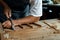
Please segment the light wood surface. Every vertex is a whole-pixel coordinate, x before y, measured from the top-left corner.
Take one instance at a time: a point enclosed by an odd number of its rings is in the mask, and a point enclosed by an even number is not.
[[[22,29],[18,27],[16,30],[17,31],[9,30],[9,29],[5,29],[6,32],[2,35],[4,37],[4,40],[60,40],[60,30],[59,29],[57,29],[60,26],[59,22],[60,23],[59,20],[56,19],[51,19],[51,20],[49,19],[49,20],[41,20],[41,21],[36,22],[36,24],[21,25],[24,28]],[[57,31],[55,29],[51,28],[50,26],[52,26],[57,29]],[[29,25],[32,26],[32,28],[31,27],[29,27]],[[56,23],[58,23],[59,25],[57,26],[57,24]],[[47,24],[43,23],[46,22]],[[54,26],[57,26],[57,27],[54,27]],[[38,24],[37,26],[36,24]],[[47,24],[49,24],[47,25]],[[49,26],[49,25],[51,25]]]

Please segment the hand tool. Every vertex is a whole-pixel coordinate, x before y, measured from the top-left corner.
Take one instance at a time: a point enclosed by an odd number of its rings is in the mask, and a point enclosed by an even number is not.
[[[9,16],[9,12],[8,14],[9,18],[6,18],[11,22],[11,26],[12,30],[15,30],[14,25],[12,21],[12,19],[10,15]]]
[[[11,16],[10,18],[7,19],[11,22],[11,26],[12,30],[15,30],[14,25],[12,21],[12,20]]]

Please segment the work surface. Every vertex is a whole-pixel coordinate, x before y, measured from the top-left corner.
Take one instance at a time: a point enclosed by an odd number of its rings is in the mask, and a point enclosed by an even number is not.
[[[47,20],[42,20],[38,22],[32,24],[22,25],[21,26],[21,27],[16,28],[16,31],[11,30],[7,29],[5,29],[5,33],[1,34],[1,40],[60,40],[60,20],[54,19],[51,19]]]

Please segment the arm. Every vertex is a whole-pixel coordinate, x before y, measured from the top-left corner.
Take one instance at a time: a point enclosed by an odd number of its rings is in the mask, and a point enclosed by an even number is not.
[[[39,20],[42,15],[42,0],[35,0],[31,2],[31,4],[32,2],[30,11],[29,15],[24,18],[16,20],[13,22],[17,21],[15,22],[19,24],[24,24],[31,23],[39,21]]]
[[[0,0],[0,5],[1,3],[3,7],[6,8],[9,6],[2,0]]]
[[[10,15],[11,18],[11,10],[7,4],[2,0],[0,0],[0,5],[1,3],[4,8],[4,14],[5,14],[8,19]]]
[[[18,20],[13,20],[13,22],[15,25],[28,24],[28,23],[33,23],[39,21],[41,15],[42,16],[42,9],[41,8],[42,8],[42,5],[40,5],[40,2],[42,3],[41,1],[38,1],[37,0],[35,1],[33,6],[32,5],[30,11],[29,15],[21,19],[18,19]],[[6,28],[6,27],[11,25],[9,21],[6,21],[5,23],[2,24],[5,25]],[[5,24],[6,24],[6,25]]]
[[[33,23],[39,21],[40,17],[29,16],[22,18],[23,19],[13,20],[13,23],[17,25],[24,24]]]

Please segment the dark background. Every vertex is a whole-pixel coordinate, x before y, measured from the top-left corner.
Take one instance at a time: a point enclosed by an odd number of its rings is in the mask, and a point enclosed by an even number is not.
[[[47,3],[50,1],[43,1],[44,4],[42,5],[43,7],[43,17],[42,15],[41,20],[44,19],[52,19],[56,18],[60,19],[60,5],[51,4],[53,5]],[[47,5],[44,5],[45,4]]]

